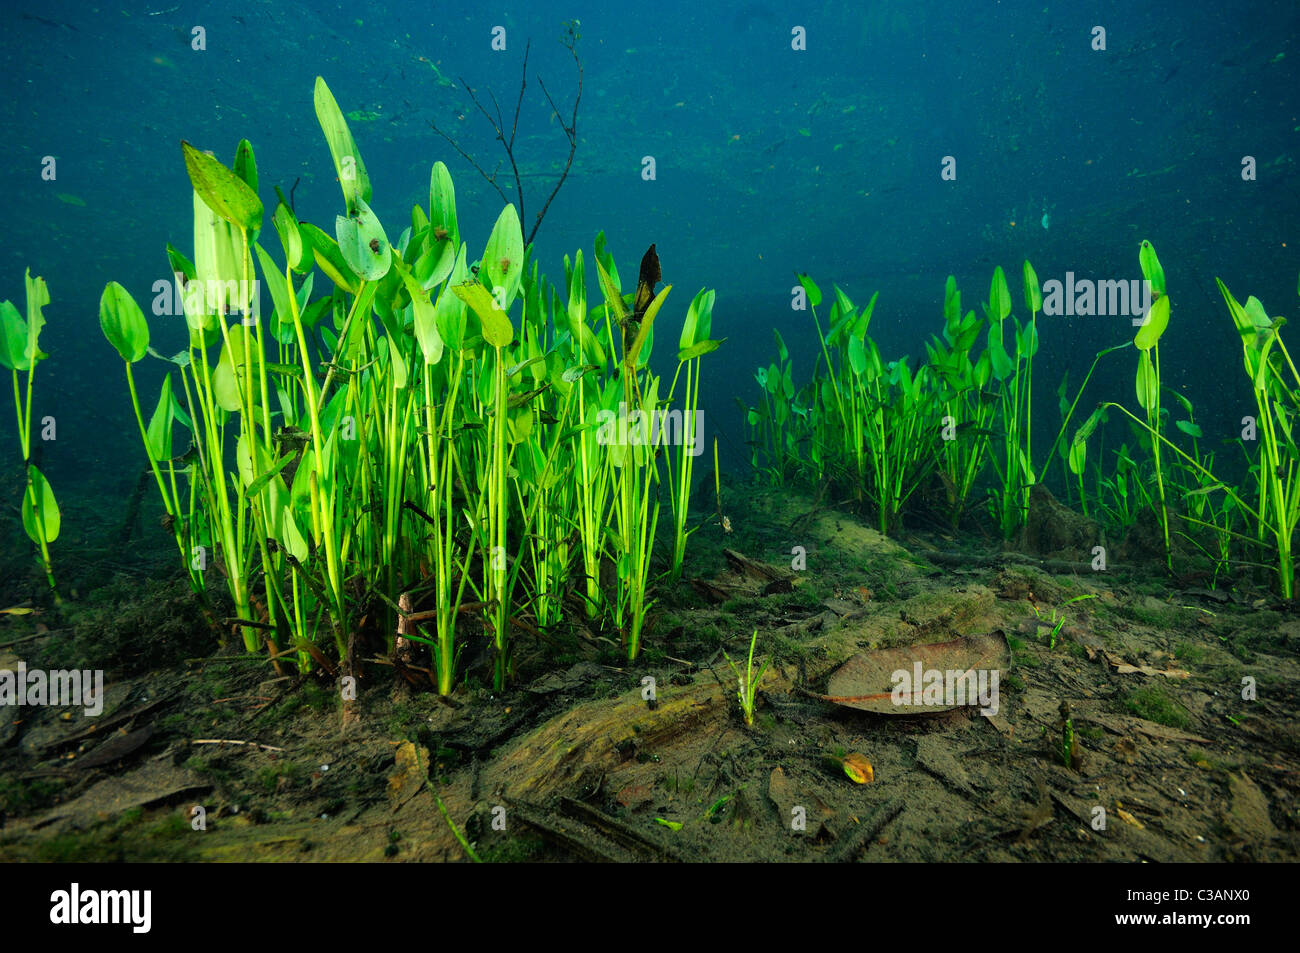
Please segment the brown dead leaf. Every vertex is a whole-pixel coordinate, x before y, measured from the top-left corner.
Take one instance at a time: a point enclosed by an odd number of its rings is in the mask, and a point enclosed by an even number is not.
[[[936,703],[931,698],[931,675],[936,672],[970,674],[972,683],[965,687],[967,705],[977,704],[975,678],[980,670],[1004,670],[1009,667],[1010,652],[1004,633],[996,631],[939,643],[919,644],[878,649],[854,655],[833,673],[828,681],[827,694],[807,693],[825,701],[860,710],[895,716],[922,715],[952,710],[959,705]],[[895,672],[907,673],[908,681],[904,688],[908,704],[895,702]],[[923,684],[911,685],[918,665],[923,673]],[[937,686],[941,699],[944,686]]]
[[[872,764],[864,755],[855,752],[849,754],[842,759],[842,766],[847,777],[854,782],[860,784],[866,784],[874,781],[874,770]]]
[[[1105,651],[1103,653],[1106,659],[1114,668],[1117,674],[1133,674],[1137,673],[1152,676],[1159,675],[1164,677],[1181,679],[1190,677],[1190,671],[1178,669],[1168,669],[1162,670],[1147,666],[1136,666],[1126,662],[1123,658],[1113,653]]]
[[[1131,814],[1121,808],[1116,807],[1116,814],[1127,823],[1139,829],[1145,829],[1145,825],[1140,822]]]
[[[427,779],[426,768],[429,756],[428,749],[420,745],[418,749],[412,741],[404,741],[396,750],[394,771],[388,776],[388,795],[392,810],[396,811],[419,792]]]

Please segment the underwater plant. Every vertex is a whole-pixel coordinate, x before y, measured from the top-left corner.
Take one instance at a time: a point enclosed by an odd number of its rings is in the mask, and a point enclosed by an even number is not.
[[[504,206],[477,260],[462,238],[451,177],[441,161],[432,166],[428,210],[418,205],[395,244],[371,209],[372,185],[345,118],[322,78],[313,99],[345,202],[332,236],[298,218],[281,192],[271,218],[284,257],[281,265],[259,240],[264,217],[252,147],[241,141],[232,168],[183,142],[182,151],[194,191],[194,261],[168,246],[176,299],[188,327],[188,347],[170,359],[152,350],[145,315],[123,286],[109,284],[101,302],[101,328],[122,357],[145,451],[195,593],[207,595],[207,568],[217,567],[235,610],[226,622],[252,653],[264,646],[276,667],[352,672],[360,639],[377,638],[406,666],[416,643],[429,645],[433,686],[446,695],[457,685],[462,651],[477,630],[492,643],[492,686],[500,691],[514,674],[513,633],[538,633],[562,621],[567,598],[575,594],[588,619],[619,628],[629,657],[636,658],[648,608],[661,490],[662,428],[643,441],[637,424],[667,411],[649,362],[654,322],[670,288],[654,293],[659,263],[651,245],[635,295],[625,302],[602,233],[595,251],[605,306],[587,309],[581,251],[566,269],[567,305],[533,260],[514,205]],[[701,292],[688,313],[678,357],[692,416],[701,384],[698,360],[720,343],[707,339],[713,292]],[[151,354],[171,364],[152,419],[146,427],[131,367]],[[685,550],[685,509],[692,447],[681,446],[670,496],[677,510],[676,569]],[[176,458],[170,446],[175,424],[190,434],[190,449]],[[610,595],[601,576],[606,564],[617,570]],[[614,419],[632,439],[607,439]]]
[[[741,708],[744,723],[748,726],[753,727],[756,696],[758,688],[771,662],[770,658],[765,661],[755,675],[754,656],[758,629],[755,629],[751,638],[748,659],[744,671],[740,669],[724,650],[724,655],[737,679],[738,685],[737,695]]]
[[[1162,428],[1159,352],[1158,342],[1169,324],[1170,304],[1166,289],[1164,271],[1150,242],[1143,239],[1139,254],[1139,260],[1144,277],[1151,290],[1152,302],[1134,339],[1134,344],[1140,352],[1136,381],[1138,399],[1146,414],[1148,431],[1158,439]],[[1169,513],[1165,487],[1165,478],[1161,463],[1160,440],[1151,440],[1151,450],[1157,484],[1159,508],[1157,514],[1160,520],[1164,543],[1167,568],[1172,569],[1172,551],[1170,546]]]
[[[1300,407],[1300,378],[1279,333],[1284,320],[1270,318],[1259,301],[1252,296],[1243,307],[1220,279],[1215,279],[1242,341],[1244,369],[1251,383],[1258,415],[1244,419],[1243,439],[1260,439],[1259,457],[1250,468],[1255,480],[1254,506],[1247,503],[1241,490],[1214,475],[1212,454],[1202,456],[1196,441],[1202,434],[1192,418],[1190,401],[1181,401],[1190,419],[1177,422],[1177,429],[1193,440],[1191,453],[1176,445],[1161,431],[1158,356],[1150,357],[1168,324],[1169,310],[1163,271],[1149,242],[1143,242],[1140,255],[1143,271],[1156,297],[1134,342],[1142,352],[1136,379],[1137,396],[1145,412],[1144,420],[1116,402],[1102,402],[1074,436],[1076,445],[1087,442],[1107,410],[1113,407],[1131,421],[1151,445],[1157,493],[1150,496],[1150,506],[1160,518],[1168,568],[1172,568],[1165,481],[1160,454],[1167,450],[1183,473],[1183,492],[1191,512],[1182,517],[1187,523],[1211,528],[1219,555],[1216,561],[1220,572],[1236,533],[1230,529],[1231,514],[1241,514],[1255,521],[1254,543],[1262,549],[1270,549],[1282,598],[1293,599],[1295,570],[1292,543],[1300,515],[1300,452],[1292,436],[1292,423]],[[1215,492],[1223,492],[1225,500],[1216,505],[1208,498]]]
[[[660,504],[653,492],[658,477],[657,452],[664,437],[663,428],[653,426],[657,416],[659,379],[648,371],[649,343],[654,321],[672,287],[668,285],[656,294],[654,288],[661,278],[660,263],[653,244],[643,257],[631,310],[626,309],[616,271],[610,272],[597,254],[596,264],[605,306],[606,332],[611,343],[610,352],[620,360],[621,399],[616,415],[610,406],[604,408],[607,415],[603,442],[613,469],[614,556],[618,581],[613,614],[631,661],[637,658],[646,614],[651,552],[657,530]],[[620,397],[613,387],[608,392]]]
[[[999,400],[997,407],[1002,433],[1002,453],[991,457],[998,480],[998,492],[992,496],[992,505],[1004,539],[1008,539],[1023,525],[1028,510],[1029,490],[1037,480],[1032,461],[1031,399],[1033,358],[1038,349],[1036,317],[1042,306],[1041,290],[1032,267],[1026,260],[1023,267],[1026,305],[1031,311],[1031,320],[1023,326],[1012,315],[1011,293],[1001,266],[995,268],[985,309],[989,324],[987,346],[990,357],[992,378],[996,381]],[[1008,349],[1004,328],[1009,317],[1011,323],[1013,350]]]
[[[668,402],[672,402],[679,376],[685,368],[686,394],[682,412],[680,449],[674,458],[669,446],[670,497],[672,501],[674,525],[673,546],[668,576],[674,581],[680,578],[688,537],[693,530],[686,529],[691,491],[694,459],[705,449],[700,442],[700,413],[699,409],[700,359],[718,349],[724,340],[711,340],[712,311],[716,293],[702,288],[689,305],[678,344],[678,364],[668,395]],[[716,477],[716,443],[715,439],[715,481]]]
[[[1258,510],[1256,515],[1256,539],[1271,537],[1275,546],[1280,593],[1289,600],[1294,594],[1294,566],[1292,545],[1296,527],[1300,519],[1300,452],[1292,434],[1293,423],[1300,408],[1300,376],[1279,333],[1285,319],[1269,317],[1260,301],[1251,295],[1244,306],[1236,300],[1223,282],[1215,280],[1241,338],[1244,368],[1251,382],[1258,415],[1247,426],[1260,440],[1260,455],[1255,469]]]
[[[49,292],[43,277],[32,278],[29,268],[25,273],[26,299],[26,318],[7,300],[0,302],[0,365],[11,370],[16,418],[26,484],[21,505],[21,520],[25,532],[37,547],[42,567],[55,603],[60,601],[53,572],[49,546],[58,538],[61,527],[61,514],[53,491],[45,476],[33,461],[32,425],[34,380],[37,364],[48,356],[39,348],[39,337],[45,323],[42,309],[51,302]],[[25,380],[20,388],[19,372],[25,373]]]
[[[993,433],[991,423],[995,408],[986,389],[991,373],[991,359],[986,349],[973,361],[971,352],[988,320],[978,318],[973,310],[962,314],[960,291],[957,287],[955,277],[950,275],[945,285],[943,340],[934,335],[927,347],[930,366],[940,387],[937,399],[942,409],[942,461],[938,471],[947,496],[950,523],[954,529],[960,524],[977,481],[984,469]]]
[[[886,363],[868,333],[877,295],[860,311],[838,286],[830,310],[830,333],[823,333],[817,311],[823,293],[809,276],[799,273],[820,342],[825,374],[819,361],[808,384],[796,393],[790,373],[789,355],[778,333],[779,363],[755,374],[765,393],[763,405],[746,409],[757,455],[767,457],[769,473],[776,482],[784,481],[787,472],[818,483],[826,473],[846,484],[856,498],[868,500],[875,509],[878,529],[885,534],[897,529],[906,506],[938,463],[932,444],[938,433],[938,392],[927,364],[912,371],[907,356]],[[806,458],[797,449],[806,443],[809,447]]]

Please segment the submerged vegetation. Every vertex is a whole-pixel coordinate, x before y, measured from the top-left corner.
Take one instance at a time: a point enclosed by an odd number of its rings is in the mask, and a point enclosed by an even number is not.
[[[1300,376],[1279,333],[1285,319],[1269,316],[1256,297],[1241,305],[1221,281],[1217,283],[1240,338],[1257,412],[1242,419],[1241,437],[1232,441],[1245,457],[1247,478],[1239,485],[1228,480],[1205,442],[1190,400],[1161,383],[1159,343],[1170,323],[1171,307],[1163,269],[1150,242],[1143,241],[1138,256],[1150,298],[1134,339],[1099,351],[1071,402],[1064,378],[1058,389],[1062,426],[1044,456],[1036,457],[1032,442],[1032,384],[1043,294],[1031,263],[1023,263],[1023,299],[1029,320],[1014,318],[1012,296],[1002,267],[995,268],[982,316],[963,309],[955,278],[949,277],[944,295],[943,332],[927,343],[927,361],[913,368],[908,355],[886,362],[868,331],[877,297],[860,308],[836,286],[824,333],[818,310],[824,295],[808,275],[798,275],[797,302],[806,302],[821,347],[810,379],[796,387],[787,344],[776,331],[777,360],[757,373],[759,403],[746,408],[755,468],[772,482],[835,486],[869,506],[882,533],[894,533],[909,515],[953,528],[979,518],[980,503],[1004,541],[1024,532],[1034,489],[1060,459],[1066,494],[1077,489],[1082,512],[1100,521],[1093,547],[1107,538],[1121,539],[1149,513],[1159,528],[1161,553],[1167,570],[1177,572],[1176,553],[1192,552],[1215,585],[1232,569],[1271,566],[1276,589],[1287,600],[1294,596],[1293,536],[1300,517],[1300,452],[1292,433],[1300,406]],[[1099,361],[1131,345],[1139,352],[1135,383],[1137,412],[1116,400],[1101,401],[1068,440],[1069,428]],[[1140,454],[1125,445],[1089,456],[1088,447],[1112,411],[1127,422]]]
[[[415,642],[429,645],[436,690],[450,694],[462,673],[461,654],[472,637],[491,640],[495,689],[511,678],[515,631],[544,634],[568,615],[618,634],[629,660],[637,658],[656,577],[652,564],[663,495],[675,516],[674,568],[682,562],[692,459],[704,449],[694,423],[702,358],[719,345],[710,338],[713,294],[703,291],[690,303],[678,342],[678,372],[667,386],[649,367],[657,319],[668,295],[653,244],[645,255],[634,291],[625,295],[618,267],[598,234],[594,257],[603,304],[587,307],[584,254],[566,257],[563,284],[541,275],[513,205],[506,205],[476,258],[462,235],[451,177],[441,161],[432,168],[428,210],[417,205],[395,244],[371,209],[372,185],[346,121],[323,79],[316,80],[315,106],[344,196],[333,236],[297,218],[282,194],[271,216],[283,264],[259,240],[265,217],[252,147],[241,141],[231,168],[184,142],[184,158],[194,189],[194,257],[166,249],[175,282],[159,284],[154,313],[184,314],[189,347],[169,357],[154,351],[144,313],[124,287],[110,283],[99,304],[102,330],[122,358],[141,439],[191,586],[214,612],[213,586],[225,586],[235,611],[228,624],[250,652],[267,651],[279,669],[352,671],[359,638],[374,637],[409,663]],[[172,365],[150,414],[142,407],[132,368],[150,355]],[[176,454],[177,428],[190,439],[188,449]]]
[[[47,355],[40,350],[39,337],[45,323],[43,308],[50,303],[50,295],[43,277],[32,278],[29,270],[25,274],[26,294],[26,318],[7,300],[0,302],[0,364],[11,372],[14,404],[26,483],[21,502],[21,519],[24,530],[38,549],[42,567],[53,599],[57,603],[59,598],[51,561],[50,546],[59,536],[61,525],[61,514],[51,486],[35,461],[41,445],[32,440],[33,395],[36,367]],[[53,418],[42,421],[43,439],[52,439]],[[20,387],[20,372],[26,376]]]

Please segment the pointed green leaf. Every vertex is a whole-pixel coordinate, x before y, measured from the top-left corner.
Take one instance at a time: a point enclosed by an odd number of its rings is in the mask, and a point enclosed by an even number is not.
[[[726,339],[718,340],[712,340],[706,339],[695,343],[687,349],[679,351],[678,356],[679,363],[683,363],[710,353],[718,349]]]
[[[27,471],[30,488],[23,496],[21,515],[24,529],[31,540],[36,543],[52,543],[57,539],[61,526],[61,515],[53,491],[43,474],[33,465],[28,465]]]
[[[164,379],[158,401],[146,432],[148,452],[154,461],[163,461],[172,458],[172,423],[175,418],[175,400],[171,385],[171,376],[169,372]]]
[[[8,300],[0,302],[0,365],[8,369],[24,371],[30,370],[31,364],[26,355],[28,332],[26,323],[14,305]]]
[[[1139,257],[1141,269],[1145,278],[1150,285],[1154,296],[1164,296],[1166,292],[1165,274],[1152,245],[1149,240],[1143,240],[1140,247]]]
[[[1082,475],[1085,469],[1086,455],[1086,441],[1076,438],[1070,444],[1067,462],[1071,472],[1076,475]]]
[[[471,280],[462,284],[452,286],[451,290],[474,311],[480,320],[485,342],[494,347],[508,346],[513,338],[513,327],[506,312],[498,308],[496,300],[492,293],[479,282]]]
[[[256,194],[258,186],[258,177],[255,157],[252,145],[247,139],[241,139],[237,147],[234,168],[235,174]]]
[[[649,340],[655,318],[673,285],[666,285],[658,294],[647,307],[641,319],[637,335],[625,356],[625,363],[629,366],[637,366],[639,356]]]
[[[596,261],[599,283],[608,308],[612,314],[616,323],[621,326],[626,319],[627,314],[618,285],[602,263],[598,254]]]
[[[439,161],[434,163],[431,172],[429,201],[430,199],[429,225],[434,229],[441,229],[447,233],[444,239],[439,239],[433,234],[434,240],[447,241],[456,249],[461,243],[458,227],[454,188],[451,176],[445,164]]]
[[[1026,259],[1023,263],[1023,270],[1026,305],[1031,314],[1042,310],[1042,297],[1038,278],[1030,262]]]
[[[1153,413],[1158,405],[1159,395],[1159,383],[1148,350],[1142,350],[1136,377],[1136,391],[1139,403],[1148,413]]]
[[[305,270],[304,265],[310,262],[310,254],[303,241],[296,217],[287,205],[278,203],[272,218],[273,224],[281,241],[290,268],[299,273]]]
[[[354,211],[358,199],[368,203],[372,196],[370,181],[354,139],[333,95],[322,77],[318,76],[315,81],[314,102],[316,114],[330,150],[348,211]]]
[[[819,288],[809,275],[800,273],[796,273],[800,283],[805,290],[810,305],[815,308],[821,304],[822,299],[822,295]]]
[[[223,220],[247,232],[260,228],[264,208],[255,191],[242,179],[212,156],[197,149],[185,140],[181,142],[187,171],[194,189],[210,209]]]
[[[349,294],[356,295],[359,289],[355,274],[347,264],[336,240],[327,235],[320,229],[310,223],[302,222],[300,226],[300,233],[303,239],[310,244],[315,262],[336,286]]]
[[[426,364],[433,365],[440,362],[443,352],[444,345],[437,326],[436,311],[427,291],[423,289],[413,276],[403,269],[398,269],[412,302],[415,335]]]
[[[1170,314],[1170,303],[1168,297],[1162,295],[1153,302],[1147,314],[1134,339],[1134,345],[1143,352],[1148,351],[1158,342],[1168,325]]]
[[[511,204],[504,207],[495,224],[484,251],[480,272],[480,279],[494,294],[498,294],[498,289],[504,289],[504,295],[499,295],[502,310],[508,313],[519,291],[524,265],[524,247],[521,226],[516,208]]]
[[[1006,277],[1001,267],[996,265],[990,288],[988,309],[990,318],[1000,322],[1009,316],[1011,312],[1011,299]]]

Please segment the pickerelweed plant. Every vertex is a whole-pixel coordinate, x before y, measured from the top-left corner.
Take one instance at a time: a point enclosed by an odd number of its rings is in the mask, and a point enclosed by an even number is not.
[[[25,272],[26,298],[26,318],[7,300],[0,302],[0,365],[11,370],[14,404],[26,483],[21,504],[21,519],[24,530],[37,547],[42,567],[56,605],[59,599],[54,576],[49,547],[58,537],[61,527],[61,514],[51,486],[40,469],[32,462],[34,445],[32,440],[33,396],[36,366],[48,356],[39,348],[39,337],[45,323],[43,309],[51,300],[44,278],[30,276],[30,269]],[[41,425],[46,432],[53,424],[52,420]],[[26,375],[20,387],[20,373]]]
[[[972,351],[987,324],[987,319],[979,319],[973,310],[962,314],[960,291],[953,276],[949,276],[945,288],[943,338],[934,336],[927,346],[930,366],[938,381],[943,443],[939,475],[943,483],[952,527],[956,528],[960,523],[988,456],[991,438],[996,435],[991,427],[997,404],[987,389],[991,374],[991,353],[986,349],[972,361]]]
[[[1074,436],[1075,446],[1085,445],[1110,408],[1126,417],[1150,448],[1156,492],[1145,490],[1139,478],[1135,487],[1160,520],[1168,567],[1173,567],[1168,492],[1178,491],[1184,508],[1176,515],[1188,526],[1210,531],[1213,551],[1192,539],[1213,560],[1215,580],[1231,560],[1234,541],[1247,543],[1275,568],[1279,593],[1288,600],[1294,596],[1293,538],[1300,518],[1300,455],[1291,430],[1300,405],[1300,377],[1279,332],[1286,319],[1269,317],[1261,302],[1252,296],[1242,306],[1219,279],[1215,279],[1242,342],[1244,367],[1256,402],[1256,415],[1244,418],[1241,444],[1258,443],[1257,455],[1246,454],[1253,481],[1253,494],[1220,479],[1213,471],[1215,455],[1202,452],[1199,442],[1203,435],[1190,401],[1170,390],[1188,418],[1174,423],[1191,446],[1175,445],[1164,428],[1157,344],[1169,324],[1170,310],[1163,271],[1149,242],[1143,242],[1140,255],[1143,271],[1155,297],[1134,342],[1142,353],[1136,377],[1136,393],[1145,417],[1140,417],[1116,402],[1102,402]],[[1254,522],[1253,536],[1237,533],[1232,527],[1238,518]],[[1130,491],[1113,482],[1121,499],[1127,499]],[[1134,466],[1123,472],[1126,485]]]
[[[259,241],[264,219],[252,146],[241,142],[232,168],[186,143],[181,146],[194,191],[194,258],[167,248],[175,282],[157,286],[154,313],[183,313],[189,345],[174,356],[150,422],[145,425],[131,369],[153,351],[144,314],[123,286],[110,283],[101,302],[101,326],[122,357],[146,453],[195,592],[208,594],[208,569],[218,569],[234,607],[229,624],[251,653],[265,647],[277,666],[352,670],[359,636],[381,637],[389,650],[424,642],[431,650],[430,678],[443,695],[457,685],[462,649],[475,634],[492,641],[492,685],[501,690],[513,674],[515,634],[544,635],[575,607],[588,621],[617,629],[630,659],[638,653],[652,591],[664,429],[639,426],[672,410],[650,365],[652,328],[669,290],[655,291],[659,262],[651,245],[635,294],[624,297],[602,233],[596,240],[596,259],[605,306],[587,309],[582,252],[566,262],[566,284],[557,289],[539,271],[513,205],[504,207],[476,261],[461,233],[452,180],[442,162],[432,168],[427,209],[417,205],[395,244],[373,211],[371,182],[347,123],[324,81],[317,78],[314,101],[344,198],[332,236],[299,219],[281,193],[271,218],[283,261]],[[678,356],[690,412],[699,398],[700,358],[718,345],[708,338],[713,292],[701,292],[688,313]],[[674,569],[684,552],[690,453],[684,444],[670,469],[676,531]],[[174,457],[171,442],[176,423],[190,434],[190,450]],[[615,567],[616,583],[601,584],[604,567]]]
[[[798,275],[820,342],[822,358],[807,385],[795,392],[788,351],[778,333],[779,362],[756,374],[765,396],[760,406],[746,409],[756,456],[766,456],[768,474],[779,483],[787,474],[816,483],[829,473],[873,506],[880,531],[888,533],[897,528],[904,509],[936,464],[938,392],[928,365],[913,372],[906,357],[886,363],[868,332],[876,301],[874,296],[861,311],[838,286],[829,314],[830,332],[824,334],[817,313],[823,293],[808,275]]]
[[[868,332],[877,297],[860,311],[838,286],[829,314],[830,332],[824,334],[817,312],[823,294],[809,276],[798,275],[819,338],[821,357],[808,384],[795,390],[786,345],[777,334],[778,361],[755,375],[764,391],[759,406],[746,408],[756,464],[777,483],[792,478],[818,483],[827,474],[873,505],[881,532],[894,532],[914,497],[933,476],[942,484],[949,523],[955,527],[961,520],[987,463],[993,459],[997,476],[993,510],[1004,533],[1010,534],[1023,523],[1030,487],[1036,479],[1031,460],[1030,418],[1032,358],[1037,349],[1036,316],[1042,305],[1035,274],[1026,261],[1026,299],[1032,317],[1023,325],[1012,319],[1014,349],[1008,354],[1003,328],[1010,315],[1010,293],[1000,268],[995,271],[985,318],[961,310],[961,294],[950,276],[945,290],[943,335],[927,342],[928,360],[913,370],[907,356],[886,363]],[[987,347],[977,355],[972,352],[987,328]]]
[[[1038,349],[1036,315],[1042,308],[1042,297],[1037,277],[1029,261],[1024,261],[1023,268],[1025,301],[1032,318],[1024,324],[1012,316],[1011,293],[1000,265],[995,269],[985,310],[989,324],[987,348],[998,395],[997,414],[1002,433],[1001,450],[990,457],[998,478],[998,488],[991,498],[991,504],[1004,538],[1009,540],[1024,523],[1027,514],[1030,488],[1037,480],[1032,460],[1032,361]],[[1005,334],[1009,318],[1012,334],[1010,349]]]

